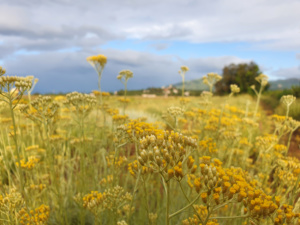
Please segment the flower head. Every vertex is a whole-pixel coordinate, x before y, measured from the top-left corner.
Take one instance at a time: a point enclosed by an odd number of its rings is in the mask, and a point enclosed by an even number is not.
[[[181,70],[182,72],[186,72],[190,70],[189,69],[187,66],[181,66]]]
[[[261,74],[255,78],[257,82],[261,83],[262,86],[266,86],[268,83],[268,76],[264,74]]]
[[[103,70],[105,65],[106,65],[107,61],[107,57],[103,55],[98,55],[94,56],[91,56],[87,57],[87,61],[94,67],[97,72],[99,77],[101,76]]]
[[[240,88],[235,84],[231,84],[233,85],[230,85],[231,92],[234,94],[235,93],[239,93],[240,92]]]
[[[286,95],[282,96],[280,101],[288,107],[296,100],[296,99],[297,98],[292,95]]]
[[[0,76],[4,75],[6,72],[6,70],[2,67],[0,65]]]
[[[126,81],[128,80],[128,79],[133,77],[133,72],[129,70],[122,70],[121,72],[120,70],[118,77],[117,75],[117,79],[121,80],[123,78],[123,76]]]
[[[107,57],[103,55],[97,55],[95,56],[91,56],[87,57],[87,61],[92,64],[94,64],[92,65],[98,64],[102,67],[104,67],[107,62]]]

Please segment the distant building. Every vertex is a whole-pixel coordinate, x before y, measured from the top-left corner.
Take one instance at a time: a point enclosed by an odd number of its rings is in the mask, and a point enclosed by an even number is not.
[[[155,98],[158,96],[155,94],[142,94],[142,97],[145,98]]]

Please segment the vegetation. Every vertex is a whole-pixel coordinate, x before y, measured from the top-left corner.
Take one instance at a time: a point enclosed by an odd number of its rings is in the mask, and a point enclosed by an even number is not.
[[[280,104],[280,100],[283,96],[287,95],[291,95],[296,96],[294,97],[300,98],[300,86],[292,86],[291,89],[287,89],[280,91],[269,91],[263,96],[262,100],[265,106],[269,108],[276,113],[280,115],[285,115],[285,111],[284,107]],[[298,120],[300,120],[300,104],[299,99],[291,106],[290,111],[291,112],[289,112],[292,117]]]
[[[255,79],[261,72],[259,66],[253,62],[252,62],[248,64],[244,63],[238,64],[230,64],[229,66],[225,66],[223,69],[222,76],[222,80],[221,80],[215,84],[216,92],[218,94],[230,93],[230,86],[231,84],[235,84],[239,86],[240,87],[241,93],[250,93],[252,92],[250,88],[251,85],[255,85],[256,89],[259,89],[259,85],[256,81],[255,83]],[[269,85],[268,85],[264,88],[267,89]]]
[[[210,92],[206,91],[202,92],[200,97],[160,97],[153,99],[147,99],[137,96],[117,97],[101,91],[100,79],[106,63],[106,56],[99,55],[87,58],[98,72],[99,89],[89,94],[75,92],[60,96],[31,96],[32,88],[37,81],[32,77],[14,77],[4,75],[6,71],[0,66],[0,183],[0,223],[6,225],[17,224],[65,224],[98,224],[117,225],[135,224],[230,225],[267,225],[300,224],[300,161],[296,158],[289,156],[290,145],[293,139],[300,139],[296,134],[300,126],[300,122],[289,116],[296,99],[293,95],[285,95],[280,99],[286,114],[268,116],[258,108],[263,89],[267,84],[267,77],[261,74],[256,77],[258,88],[253,87],[253,91],[257,94],[257,99],[247,95],[238,95],[243,90],[235,84],[230,85],[230,93],[226,96],[213,96],[212,86],[220,77],[215,73],[208,74],[204,82],[209,86]],[[132,72],[127,70],[118,79],[132,78]]]

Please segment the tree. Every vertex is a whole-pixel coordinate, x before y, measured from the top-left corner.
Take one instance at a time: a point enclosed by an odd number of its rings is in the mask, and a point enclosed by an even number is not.
[[[255,85],[258,90],[259,88],[259,84],[255,79],[258,75],[262,73],[260,70],[259,66],[255,63],[253,62],[248,63],[250,64],[245,63],[235,64],[231,64],[223,68],[222,76],[223,78],[215,84],[216,92],[216,94],[222,95],[228,93],[230,93],[230,85],[232,84],[236,84],[239,86],[241,94],[242,93],[248,93],[246,92],[253,94],[253,92],[250,87],[251,85]],[[266,90],[268,89],[269,85],[267,85],[265,89]]]

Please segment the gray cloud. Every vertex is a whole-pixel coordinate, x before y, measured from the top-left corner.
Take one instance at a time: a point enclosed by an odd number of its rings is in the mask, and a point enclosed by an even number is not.
[[[132,70],[134,74],[134,78],[128,81],[128,89],[134,89],[145,88],[153,86],[157,87],[160,86],[180,82],[181,78],[178,73],[180,66],[185,65],[190,66],[190,70],[187,74],[185,79],[189,80],[199,78],[209,72],[221,72],[224,65],[233,62],[247,62],[250,60],[245,60],[230,56],[203,58],[194,58],[187,60],[176,58],[172,55],[156,56],[158,55],[143,52],[131,51],[121,51],[110,49],[102,51],[108,58],[108,62],[104,70],[102,78],[102,88],[106,91],[113,91],[122,89],[123,85],[115,78],[122,69],[128,69]],[[3,66],[7,69],[7,74],[12,74],[22,76],[33,75],[40,79],[35,91],[42,92],[64,92],[77,91],[88,92],[97,88],[97,74],[93,69],[86,61],[86,57],[96,52],[78,53],[63,52],[59,53],[51,52],[47,52],[41,55],[21,55],[14,60],[6,62]]]
[[[151,44],[150,47],[154,48],[154,49],[159,51],[162,50],[167,49],[170,45],[170,43],[153,43],[155,44]]]
[[[300,78],[300,66],[296,67],[286,68],[284,68],[277,70],[273,72],[273,76],[277,78],[277,79],[290,78]]]

